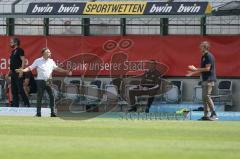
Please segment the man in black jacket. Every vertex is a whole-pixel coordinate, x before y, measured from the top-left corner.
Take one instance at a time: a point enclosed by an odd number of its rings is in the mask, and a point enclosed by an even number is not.
[[[27,97],[23,88],[23,73],[18,73],[14,70],[17,69],[21,68],[23,69],[25,65],[25,61],[24,50],[18,46],[20,46],[20,41],[18,38],[14,37],[10,39],[10,46],[12,49],[10,57],[10,73],[9,71],[11,78],[11,87],[13,99],[12,104],[13,107],[19,107],[19,94],[20,94],[23,100],[25,106],[28,107],[30,106],[28,97]]]

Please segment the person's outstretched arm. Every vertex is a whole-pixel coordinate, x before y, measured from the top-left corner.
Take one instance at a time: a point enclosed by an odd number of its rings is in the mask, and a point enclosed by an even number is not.
[[[63,69],[64,68],[56,67],[54,70],[61,73],[65,73],[71,76],[72,75],[72,71]]]
[[[23,68],[15,69],[16,72],[20,73],[32,71],[31,70],[29,67],[25,67],[27,68],[21,69]]]
[[[24,68],[15,69],[15,71],[19,73],[28,72],[36,68],[37,66],[37,60],[36,60],[32,63],[33,64],[29,66],[23,69]]]

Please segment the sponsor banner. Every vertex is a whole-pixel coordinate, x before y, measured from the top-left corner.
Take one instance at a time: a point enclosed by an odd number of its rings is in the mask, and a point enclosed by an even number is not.
[[[84,9],[86,3],[30,3],[28,7],[27,12],[26,14],[33,15],[79,15],[83,13],[83,9]]]
[[[199,48],[201,42],[206,40],[210,42],[211,46],[210,50],[215,57],[216,61],[217,76],[236,77],[240,77],[240,65],[239,61],[240,57],[240,36],[168,36],[142,36],[132,36],[88,36],[90,37],[81,36],[19,36],[21,42],[21,46],[25,51],[25,56],[28,61],[28,65],[32,64],[35,59],[41,56],[40,50],[47,45],[50,49],[52,53],[52,57],[56,62],[58,66],[73,70],[74,76],[82,76],[80,75],[91,76],[104,75],[108,76],[129,75],[133,75],[141,73],[148,67],[146,62],[154,58],[158,63],[159,70],[168,76],[185,76],[186,74],[188,65],[194,65],[199,66],[201,55]],[[0,46],[0,74],[7,74],[9,67],[9,58],[11,50],[9,44],[10,36],[0,36],[1,45]],[[64,74],[54,74],[59,76],[60,75],[64,76]]]
[[[35,116],[36,114],[36,108],[31,108],[15,107],[0,107],[0,115],[5,116]],[[42,108],[41,111],[41,115],[44,116],[48,116],[49,118],[50,114],[50,108]]]
[[[119,14],[131,14],[129,15],[138,14],[143,14],[146,6],[147,2],[87,2],[87,3],[84,10],[83,14],[101,15],[102,14],[108,15],[108,14],[112,15]]]
[[[148,2],[146,8],[144,12],[145,15],[184,15],[202,15],[211,13],[211,9],[212,11],[211,5],[207,2],[174,2],[170,3],[158,2]]]
[[[146,2],[137,1],[133,2],[98,2],[76,3],[30,3],[27,10],[26,14],[31,15],[202,15],[211,13],[212,9],[210,3],[206,2],[150,2]]]

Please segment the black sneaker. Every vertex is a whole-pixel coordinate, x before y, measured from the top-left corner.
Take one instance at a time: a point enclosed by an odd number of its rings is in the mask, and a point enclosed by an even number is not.
[[[49,116],[53,117],[57,117],[58,116],[54,113],[50,113],[52,114]]]
[[[211,121],[211,118],[209,117],[204,116],[199,119],[197,120],[210,121]]]
[[[128,112],[136,112],[137,110],[138,109],[134,106],[131,106],[129,110],[128,108]]]
[[[211,115],[210,118],[212,120],[218,120],[219,118],[218,119],[217,115]]]
[[[37,117],[41,117],[41,113],[38,113],[34,116]]]
[[[216,112],[214,112],[216,111],[212,112],[210,118],[213,120],[218,120],[218,118]]]

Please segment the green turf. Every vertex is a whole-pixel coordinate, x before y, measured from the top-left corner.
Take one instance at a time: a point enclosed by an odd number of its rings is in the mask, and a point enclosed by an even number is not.
[[[209,159],[240,159],[240,122],[214,122],[192,121],[131,121],[116,119],[94,119],[83,121],[64,120],[59,118],[53,118],[13,117],[0,117],[0,159],[41,159],[79,159],[77,158],[85,159],[92,158],[99,159],[104,158],[113,159],[117,158],[132,159],[140,159],[138,158],[150,159],[154,158],[159,159],[167,158],[174,159]]]

